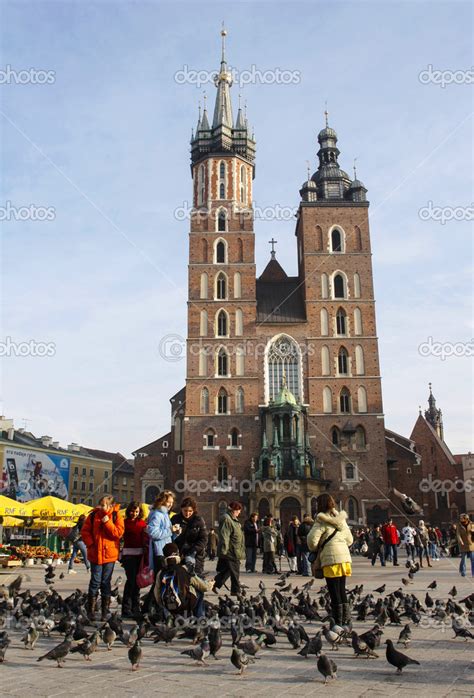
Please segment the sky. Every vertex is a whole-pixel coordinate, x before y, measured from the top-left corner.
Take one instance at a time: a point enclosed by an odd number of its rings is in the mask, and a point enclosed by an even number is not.
[[[232,86],[235,115],[240,91],[258,144],[253,202],[267,214],[255,222],[257,274],[269,260],[269,239],[277,238],[277,257],[289,274],[296,274],[294,218],[274,212],[296,209],[309,160],[312,173],[316,169],[317,134],[323,126],[326,103],[330,125],[338,131],[341,167],[350,173],[356,157],[357,175],[368,189],[377,319],[386,427],[409,437],[420,406],[426,408],[429,380],[444,416],[445,440],[454,453],[468,452],[473,447],[472,156],[472,4],[456,0],[447,2],[231,2],[43,2],[0,2],[0,77],[2,325],[1,411],[37,435],[48,434],[64,445],[74,442],[127,455],[170,430],[169,398],[184,385],[185,360],[165,361],[159,353],[168,335],[186,336],[188,221],[180,215],[190,201],[189,139],[205,89],[211,107],[216,89],[211,82],[198,85],[194,71],[215,71],[219,62],[221,21],[226,20],[228,64],[250,75],[251,83]]]

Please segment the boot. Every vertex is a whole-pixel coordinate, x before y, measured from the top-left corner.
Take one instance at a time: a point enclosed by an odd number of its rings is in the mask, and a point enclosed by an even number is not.
[[[343,604],[338,604],[335,608],[335,615],[334,619],[337,625],[342,625],[343,621]]]
[[[95,614],[97,606],[97,595],[91,594],[89,593],[87,597],[86,609],[88,617],[91,623],[95,621]]]
[[[101,621],[106,621],[108,617],[111,600],[111,597],[102,596],[101,599]]]
[[[344,625],[348,625],[351,621],[351,604],[349,603],[346,603],[342,604],[342,622]]]

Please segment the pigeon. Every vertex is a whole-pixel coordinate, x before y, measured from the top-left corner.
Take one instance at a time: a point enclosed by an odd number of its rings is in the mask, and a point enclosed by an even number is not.
[[[211,627],[209,631],[209,639],[210,653],[216,661],[218,659],[217,654],[220,649],[221,649],[222,645],[222,636],[219,627]]]
[[[406,648],[410,642],[411,638],[411,629],[409,624],[406,624],[399,634],[399,638],[398,639],[397,644],[404,644],[405,649]]]
[[[433,590],[437,588],[437,583],[435,579],[434,581],[429,584],[427,588]]]
[[[169,644],[176,637],[178,630],[177,628],[167,626],[166,624],[160,624],[156,626],[151,634],[155,638],[153,643],[165,642],[165,644]]]
[[[237,647],[241,650],[246,654],[250,656],[255,657],[259,650],[261,650],[263,644],[265,639],[265,635],[261,633],[255,641],[253,638],[237,643]]]
[[[401,579],[403,580],[401,580],[403,584],[404,585],[406,586],[410,584],[411,583],[409,579],[403,578]]]
[[[322,648],[322,642],[321,631],[318,631],[314,637],[307,641],[305,645],[297,654],[306,658],[313,654],[317,657],[320,656]]]
[[[474,635],[470,631],[463,623],[463,618],[457,618],[453,614],[452,619],[452,627],[454,634],[454,639],[458,637],[464,637],[466,643],[470,639],[474,639]]]
[[[107,645],[107,649],[110,651],[115,640],[117,636],[114,630],[111,629],[108,623],[105,623],[102,634],[102,638],[103,642]]]
[[[135,671],[139,669],[139,666],[142,655],[142,651],[139,639],[137,639],[132,646],[128,649],[128,658],[130,662],[132,667],[132,671]]]
[[[91,655],[96,649],[97,645],[87,638],[82,640],[79,644],[71,649],[71,653],[78,653],[85,657],[85,661],[91,661]]]
[[[29,649],[33,650],[35,646],[37,640],[39,636],[39,633],[34,623],[31,623],[28,629],[22,638],[22,642],[25,644],[25,649]]]
[[[386,651],[386,658],[389,663],[397,668],[397,673],[400,674],[402,673],[402,669],[409,664],[413,664],[420,665],[420,663],[395,649],[394,645],[392,640],[388,639],[386,641],[387,648]]]
[[[448,593],[448,595],[452,596],[453,598],[457,595],[457,591],[456,586],[453,586],[451,590]]]
[[[182,651],[181,654],[186,655],[195,660],[199,665],[204,666],[209,666],[205,660],[210,654],[210,647],[208,639],[205,637],[198,646],[188,649]]]
[[[374,592],[375,593],[383,594],[386,588],[386,584],[383,584],[383,585],[375,589]]]
[[[72,643],[70,634],[68,635],[65,640],[52,649],[48,652],[37,659],[38,662],[44,659],[57,662],[57,667],[61,669],[67,655],[71,649]]]
[[[434,606],[434,602],[432,597],[430,596],[428,592],[426,592],[425,599],[425,604],[427,608],[431,608]]]
[[[236,647],[232,649],[231,662],[238,670],[238,675],[242,676],[244,671],[248,666],[250,664],[255,662],[254,658],[246,655],[244,651],[241,650]]]
[[[319,672],[323,675],[325,679],[324,684],[326,685],[329,678],[333,679],[337,678],[337,666],[334,661],[329,659],[326,655],[322,654],[318,659],[317,666]]]
[[[5,654],[7,649],[11,642],[11,640],[5,630],[1,635],[0,640],[0,663],[3,663],[5,660]]]
[[[377,658],[378,656],[368,645],[362,642],[362,643],[356,631],[352,631],[351,635],[352,641],[352,647],[354,650],[354,652],[357,657],[362,656]]]
[[[341,643],[343,636],[331,630],[325,625],[322,626],[322,632],[327,642],[331,645],[331,649],[338,650],[337,645]]]

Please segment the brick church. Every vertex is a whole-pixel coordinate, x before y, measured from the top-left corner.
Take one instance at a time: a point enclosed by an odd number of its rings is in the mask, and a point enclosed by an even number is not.
[[[241,499],[248,510],[270,513],[286,522],[292,514],[302,515],[314,509],[314,497],[329,488],[354,524],[385,519],[389,506],[387,461],[369,231],[367,190],[355,174],[353,179],[339,165],[338,135],[328,122],[318,135],[318,168],[302,185],[295,229],[298,275],[288,277],[273,248],[266,268],[257,277],[252,200],[257,145],[246,116],[240,106],[234,116],[231,93],[232,77],[226,62],[224,29],[220,68],[215,77],[216,93],[212,116],[204,107],[191,140],[191,160],[193,203],[189,235],[189,283],[186,385],[172,400],[172,427],[169,434],[136,451],[136,479],[145,484],[137,494],[149,499],[159,488],[180,483],[179,492],[198,490],[199,509],[208,521],[216,521],[230,499]]]

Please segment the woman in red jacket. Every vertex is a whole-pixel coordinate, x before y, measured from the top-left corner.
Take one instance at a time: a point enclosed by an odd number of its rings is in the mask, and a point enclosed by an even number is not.
[[[101,593],[101,620],[107,620],[111,599],[111,580],[115,563],[119,559],[120,541],[124,531],[124,525],[122,517],[119,512],[119,506],[115,504],[114,497],[105,494],[100,500],[98,505],[88,516],[81,530],[81,536],[87,548],[87,557],[91,564],[91,576],[88,593],[87,610],[90,618],[94,619],[99,589]]]
[[[146,532],[146,523],[143,518],[143,511],[140,502],[133,501],[127,506],[125,518],[124,545],[122,550],[121,561],[125,571],[127,579],[124,590],[122,606],[122,618],[128,618],[135,617],[140,611],[139,604],[140,590],[136,582],[136,578],[139,570],[140,564],[147,549],[148,539]]]

